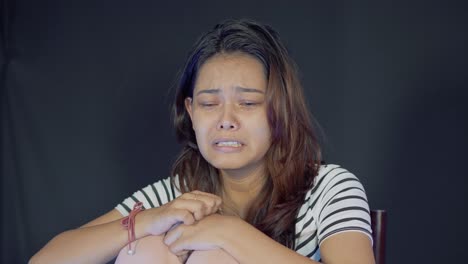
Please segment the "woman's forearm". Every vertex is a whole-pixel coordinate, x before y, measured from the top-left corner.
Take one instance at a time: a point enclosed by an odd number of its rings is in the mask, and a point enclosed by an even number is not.
[[[128,242],[127,230],[122,227],[119,219],[111,222],[88,227],[84,227],[63,232],[55,237],[30,259],[30,264],[40,264],[45,263],[49,264],[60,263],[105,263],[113,259]],[[145,236],[144,216],[143,212],[136,216],[135,234],[137,239]]]
[[[104,263],[113,259],[124,246],[128,244],[128,231],[121,224],[121,215],[116,209],[90,222],[83,227],[61,233],[54,238],[29,260],[31,264],[42,263],[52,264],[57,263]],[[176,199],[162,206],[141,211],[135,217],[135,240],[151,235],[160,235],[165,233],[173,227],[182,223],[185,225],[191,225],[197,220],[217,212],[222,202],[218,196],[198,191],[194,191],[182,195]]]
[[[240,263],[242,264],[259,263],[269,263],[273,264],[278,263],[312,263],[319,264],[319,262],[313,261],[280,244],[267,236],[249,224],[239,219],[233,218],[227,221],[234,221],[229,225],[233,227],[224,238],[224,242],[222,248]]]

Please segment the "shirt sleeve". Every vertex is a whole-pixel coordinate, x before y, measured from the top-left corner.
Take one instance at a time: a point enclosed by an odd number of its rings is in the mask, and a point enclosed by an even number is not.
[[[124,200],[119,204],[115,207],[123,216],[127,216],[137,202],[143,202],[143,207],[147,209],[161,206],[171,201],[180,195],[179,188],[175,187],[171,182],[171,178],[168,177],[147,186],[142,189],[137,191],[132,195]],[[173,182],[178,183],[177,175]]]
[[[354,231],[361,232],[367,235],[372,242],[369,205],[367,199],[364,188],[356,176],[344,169],[340,173],[334,174],[332,178],[327,182],[323,192],[318,201],[317,221],[318,229],[318,235],[319,245],[326,239],[331,236],[343,232]]]

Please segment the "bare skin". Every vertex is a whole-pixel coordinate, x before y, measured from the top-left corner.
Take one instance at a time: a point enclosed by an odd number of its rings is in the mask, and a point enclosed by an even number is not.
[[[267,83],[260,63],[252,57],[239,54],[224,55],[211,59],[202,66],[194,89],[194,98],[186,98],[186,108],[190,115],[200,151],[204,158],[220,171],[224,185],[223,199],[229,200],[233,209],[228,215],[220,215],[216,213],[222,206],[222,199],[216,195],[198,192],[187,193],[163,206],[143,211],[137,215],[135,231],[138,240],[135,256],[126,255],[127,233],[120,224],[121,215],[116,209],[79,228],[61,233],[54,238],[31,259],[29,263],[104,263],[119,255],[117,263],[180,263],[187,251],[195,251],[186,262],[191,263],[317,263],[276,242],[249,224],[242,220],[246,209],[263,183],[264,179],[264,156],[270,146],[270,134],[266,114],[265,92]],[[327,238],[320,247],[322,259],[326,264],[374,264],[371,242],[367,236],[358,232],[343,232]]]
[[[120,222],[122,215],[115,209],[108,213],[94,220],[79,228],[63,232],[55,237],[50,241],[38,252],[31,258],[30,263],[105,263],[113,259],[123,247],[127,245],[127,232],[122,226]],[[139,213],[136,217],[135,235],[137,239],[152,235],[161,235],[165,233],[172,227],[177,224],[190,225],[206,216],[217,212],[221,206],[221,198],[212,194],[195,191],[183,195],[163,206],[146,210]],[[185,252],[179,252],[180,255]]]
[[[139,254],[151,255],[150,259],[156,260],[159,254],[166,256],[189,250],[195,250],[186,263],[317,263],[283,246],[242,220],[249,205],[264,182],[264,163],[263,158],[270,145],[265,100],[266,82],[261,64],[253,58],[240,54],[222,54],[211,59],[202,66],[195,86],[194,97],[186,99],[186,109],[190,115],[200,151],[205,159],[219,169],[223,180],[224,193],[223,200],[231,205],[224,210],[231,215],[209,215],[191,225],[181,225],[170,231],[163,237],[142,242]],[[359,232],[343,232],[327,238],[320,247],[322,259],[326,264],[374,264],[371,241],[366,235]],[[131,258],[123,256],[121,251],[122,263],[131,263]],[[230,143],[218,147],[219,138]],[[163,252],[157,253],[149,249],[154,247]],[[179,261],[172,257],[175,264]],[[240,86],[248,89],[239,89]]]

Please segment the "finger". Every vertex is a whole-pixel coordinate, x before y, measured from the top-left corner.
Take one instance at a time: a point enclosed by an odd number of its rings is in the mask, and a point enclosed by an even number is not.
[[[214,210],[215,212],[216,206],[216,200],[211,197],[205,195],[201,195],[193,194],[197,196],[195,196],[195,200],[201,202],[203,205],[201,209],[203,216],[206,216],[212,214]]]
[[[194,191],[192,192],[187,194],[186,198],[201,201],[203,201],[206,207],[205,214],[205,215],[209,215],[218,211],[222,203],[222,199],[219,196],[212,194],[199,191]]]
[[[173,216],[174,223],[181,222],[182,222],[186,225],[190,225],[196,222],[193,214],[189,211],[184,209],[180,209],[174,208],[175,209],[171,209],[168,214],[170,214],[172,218]]]
[[[176,223],[169,228],[166,232],[166,233],[169,232],[177,227],[183,223],[184,222],[178,222]]]
[[[219,196],[211,193],[201,191],[197,190],[193,190],[195,191],[189,192],[191,193],[199,195],[203,195],[214,198],[220,198]]]
[[[193,193],[199,195],[204,195],[203,196],[212,198],[215,202],[217,207],[219,207],[222,203],[222,198],[220,196],[210,193],[203,192],[196,190],[191,193]],[[198,199],[198,196],[197,197]]]
[[[215,200],[221,201],[223,199],[217,195],[210,193],[200,191],[196,190],[188,193],[184,193],[181,197],[191,199],[199,199],[197,198],[201,196],[204,197],[211,198]]]
[[[177,255],[179,251],[180,252],[186,250],[194,250],[194,248],[189,244],[191,243],[187,243],[188,241],[182,237],[181,238],[176,240],[172,243],[168,245],[169,250],[173,253]]]
[[[182,210],[186,210],[193,214],[193,215],[196,220],[201,220],[206,214],[207,216],[207,208],[206,210],[207,205],[202,201],[198,200],[186,199],[181,198],[183,199],[177,199],[173,204],[173,208],[179,209]]]
[[[163,242],[168,246],[170,246],[172,244],[182,236],[184,228],[184,226],[179,226],[167,232],[164,237]]]

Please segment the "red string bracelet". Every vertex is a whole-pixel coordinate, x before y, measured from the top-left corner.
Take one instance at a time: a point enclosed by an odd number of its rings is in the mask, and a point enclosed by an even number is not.
[[[131,243],[135,241],[135,216],[140,212],[144,210],[142,202],[139,202],[134,205],[133,209],[128,216],[123,219],[122,219],[121,223],[124,227],[124,228],[128,230],[128,249],[127,254],[132,256],[135,252],[132,248]]]

